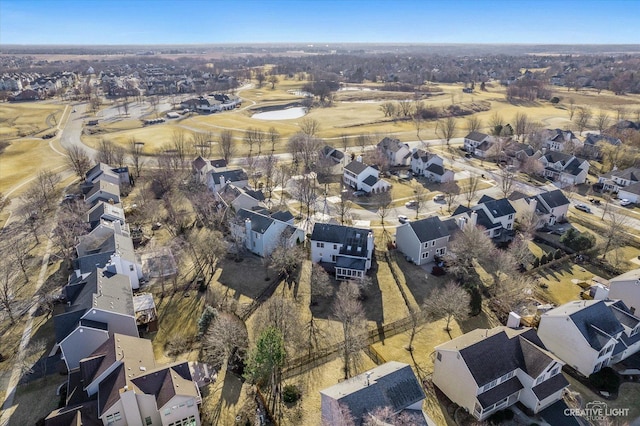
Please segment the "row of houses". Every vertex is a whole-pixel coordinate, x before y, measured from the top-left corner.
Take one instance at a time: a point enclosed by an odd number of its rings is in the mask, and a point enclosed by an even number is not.
[[[608,298],[601,300],[587,300],[573,301],[552,309],[542,310],[537,331],[514,323],[512,327],[497,327],[490,330],[478,329],[435,347],[435,359],[433,382],[450,399],[465,409],[479,420],[483,420],[495,412],[519,402],[535,413],[545,414],[545,409],[555,404],[562,404],[561,399],[564,390],[569,384],[561,372],[565,366],[586,377],[608,366],[613,366],[640,351],[640,318],[634,314],[640,303],[640,268],[620,275],[610,280]],[[573,420],[567,417],[562,420],[574,424]]]
[[[150,340],[140,338],[139,330],[157,326],[157,315],[151,294],[138,292],[143,275],[142,268],[135,255],[133,243],[120,201],[120,183],[129,181],[128,170],[124,168],[112,168],[104,164],[98,164],[87,172],[83,186],[84,200],[89,207],[86,219],[91,232],[79,238],[73,272],[62,292],[64,311],[54,317],[56,344],[64,361],[68,374],[64,407],[51,412],[44,422],[48,426],[97,425],[200,425],[198,406],[202,399],[195,379],[195,365],[179,361],[164,365],[157,364]]]
[[[432,262],[438,257],[444,256],[447,251],[448,244],[457,232],[467,226],[479,226],[483,228],[485,233],[497,243],[509,241],[514,235],[514,224],[516,220],[532,213],[535,214],[538,229],[546,225],[552,225],[566,218],[570,202],[564,195],[560,189],[546,192],[530,197],[518,193],[512,194],[511,198],[494,199],[486,195],[481,198],[476,205],[469,208],[460,205],[453,213],[451,217],[442,221],[438,216],[434,216],[400,225],[396,229],[395,239],[398,250],[402,252],[408,260],[418,265]]]
[[[204,113],[213,113],[227,110],[231,110],[241,105],[241,99],[237,97],[231,97],[225,94],[214,94],[207,97],[202,96],[185,100],[180,105],[181,108]]]

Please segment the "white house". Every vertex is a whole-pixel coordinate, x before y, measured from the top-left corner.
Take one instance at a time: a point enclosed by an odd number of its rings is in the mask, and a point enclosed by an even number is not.
[[[520,402],[535,413],[539,412],[562,398],[562,392],[569,384],[561,372],[564,363],[548,351],[538,337],[534,329],[528,328],[513,329],[502,326],[491,329],[477,329],[435,347],[435,361],[432,379],[434,384],[451,400],[463,408],[479,420],[484,420],[495,412]]]
[[[633,203],[638,204],[640,203],[640,182],[637,182],[622,188],[618,191],[618,199],[626,199]]]
[[[558,190],[544,192],[535,196],[529,197],[522,195],[514,199],[510,196],[511,203],[517,211],[515,219],[520,220],[526,215],[532,212],[536,215],[538,222],[537,228],[541,228],[547,225],[553,225],[558,221],[562,222],[566,219],[570,202],[559,188]]]
[[[75,262],[75,268],[76,276],[92,271],[95,266],[103,267],[109,272],[127,275],[130,279],[132,288],[137,290],[140,286],[140,281],[143,277],[142,267],[136,257],[132,239],[122,228],[119,222],[102,222],[88,234],[80,237],[76,250],[78,257]]]
[[[454,171],[444,168],[443,160],[440,156],[417,148],[413,153],[411,157],[411,169],[415,174],[427,177],[429,180],[440,183],[446,183],[454,180]]]
[[[111,222],[118,221],[121,225],[125,225],[125,214],[120,204],[113,204],[102,201],[100,201],[88,211],[86,217],[86,221],[92,229],[94,228],[103,221]]]
[[[458,224],[461,218],[466,220],[469,224],[480,226],[484,228],[487,235],[491,238],[507,238],[513,234],[513,227],[515,219],[516,211],[508,199],[504,198],[496,200],[491,197],[484,195],[479,201],[477,205],[470,208],[460,206],[453,212],[452,216]]]
[[[130,177],[128,167],[123,167],[115,168],[103,163],[98,163],[88,171],[85,173],[85,184],[92,184],[100,180],[104,180],[117,185],[130,183]]]
[[[63,290],[64,299],[66,303],[65,312],[54,317],[54,326],[57,343],[60,347],[68,370],[78,367],[80,361],[108,339],[114,333],[118,333],[138,337],[138,331],[135,317],[131,285],[128,277],[120,274],[112,274],[103,269],[98,268],[91,272],[71,281]]]
[[[323,158],[332,160],[335,164],[339,164],[344,165],[345,163],[345,153],[331,146],[325,145],[321,151],[321,155]]]
[[[215,198],[221,202],[224,206],[233,208],[236,212],[242,209],[251,210],[266,209],[265,201],[265,197],[261,190],[252,190],[247,187],[241,188],[233,184],[228,184],[223,188],[215,193]]]
[[[543,166],[542,175],[558,183],[563,186],[576,185],[585,183],[589,169],[589,161],[578,158],[572,155],[557,151],[546,151],[538,160]]]
[[[408,144],[400,142],[400,140],[387,137],[384,137],[377,145],[378,150],[387,158],[390,166],[405,166],[410,164],[412,152]]]
[[[559,129],[545,129],[545,144],[548,149],[552,151],[565,151],[576,152],[580,150],[583,144],[583,142],[570,131],[566,131]]]
[[[604,367],[612,365],[628,357],[640,349],[640,318],[633,315],[622,301],[582,300],[570,302],[548,311],[541,315],[538,334],[544,345],[560,359],[583,375],[588,376]]]
[[[85,203],[92,206],[101,201],[117,204],[121,202],[120,195],[120,189],[119,184],[115,184],[106,180],[98,179],[92,186],[88,193],[85,194]]]
[[[355,189],[370,193],[386,192],[391,188],[391,184],[379,177],[379,171],[373,167],[367,165],[363,163],[361,157],[349,163],[343,170],[343,182]]]
[[[234,169],[232,170],[227,170],[218,172],[214,171],[207,172],[206,177],[206,185],[213,193],[220,191],[226,184],[231,183],[242,188],[248,185],[248,175],[241,169]]]
[[[616,300],[620,300],[628,307],[631,314],[640,313],[640,268],[638,268],[627,272],[610,279],[609,282],[609,298]]]
[[[198,407],[202,400],[198,387],[194,380],[189,362],[178,362],[167,365],[156,365],[152,346],[149,340],[118,334],[114,334],[88,356],[81,360],[78,368],[73,369],[69,373],[66,407],[51,412],[45,421],[45,425],[98,424],[120,426],[134,425],[165,426],[185,425],[196,426],[201,425]]]
[[[232,232],[240,236],[247,250],[262,257],[268,256],[281,242],[281,238],[286,238],[286,246],[291,247],[297,244],[304,242],[305,235],[303,230],[293,225],[293,217],[290,213],[282,212],[278,212],[272,215],[263,210],[262,212],[242,209],[237,212],[238,224],[232,224]],[[277,219],[286,215],[285,220]]]
[[[446,252],[448,243],[452,234],[459,229],[453,218],[442,222],[437,215],[417,221],[414,221],[403,224],[396,228],[396,244],[398,249],[412,262],[418,265],[434,261],[435,256],[444,256]]]
[[[599,177],[598,182],[603,185],[603,190],[608,191],[617,192],[637,183],[640,182],[640,167],[632,167],[621,170],[615,169]],[[619,195],[619,198],[626,198],[628,197],[623,197]]]
[[[463,143],[464,149],[468,152],[475,154],[475,151],[478,146],[483,143],[491,143],[493,138],[490,136],[480,132],[474,131],[467,134],[464,138]]]
[[[324,424],[336,425],[344,423],[344,411],[348,409],[348,414],[356,425],[360,425],[367,421],[370,414],[376,410],[388,407],[393,415],[401,413],[409,418],[412,425],[436,425],[422,411],[422,404],[426,396],[412,369],[408,364],[391,361],[330,387],[320,391],[322,420]]]
[[[209,160],[199,156],[192,161],[192,171],[199,183],[206,184],[207,178],[207,174],[210,172],[221,172],[227,170],[227,162],[223,159],[219,159]]]
[[[338,280],[344,279],[348,280],[359,279],[364,279],[366,273],[370,267],[374,248],[374,238],[371,230],[325,223],[315,223],[311,237],[311,260],[315,263],[323,262],[335,264],[335,275]]]

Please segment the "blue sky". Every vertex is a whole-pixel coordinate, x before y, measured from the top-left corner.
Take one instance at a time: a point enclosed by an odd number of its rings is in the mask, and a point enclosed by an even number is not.
[[[480,0],[399,0],[393,1],[359,0],[332,1],[316,0],[196,0],[148,1],[134,0],[0,0],[0,44],[182,44],[288,42],[321,43],[358,42],[381,43],[530,43],[553,44],[640,44],[640,0],[539,0],[484,1]]]

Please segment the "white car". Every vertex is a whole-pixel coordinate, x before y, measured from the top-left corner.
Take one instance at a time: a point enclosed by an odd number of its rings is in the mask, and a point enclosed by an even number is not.
[[[398,218],[399,222],[403,224],[408,222],[410,221],[407,216],[403,215],[398,215]]]
[[[633,204],[630,200],[626,199],[621,199],[620,201],[620,205],[623,206],[628,206],[632,204]]]

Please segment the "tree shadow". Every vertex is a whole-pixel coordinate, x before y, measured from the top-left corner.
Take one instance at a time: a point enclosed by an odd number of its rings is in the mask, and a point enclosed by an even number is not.
[[[240,396],[243,384],[243,380],[231,371],[227,371],[225,374],[225,378],[223,384],[221,395],[225,405],[230,406],[237,404]]]

